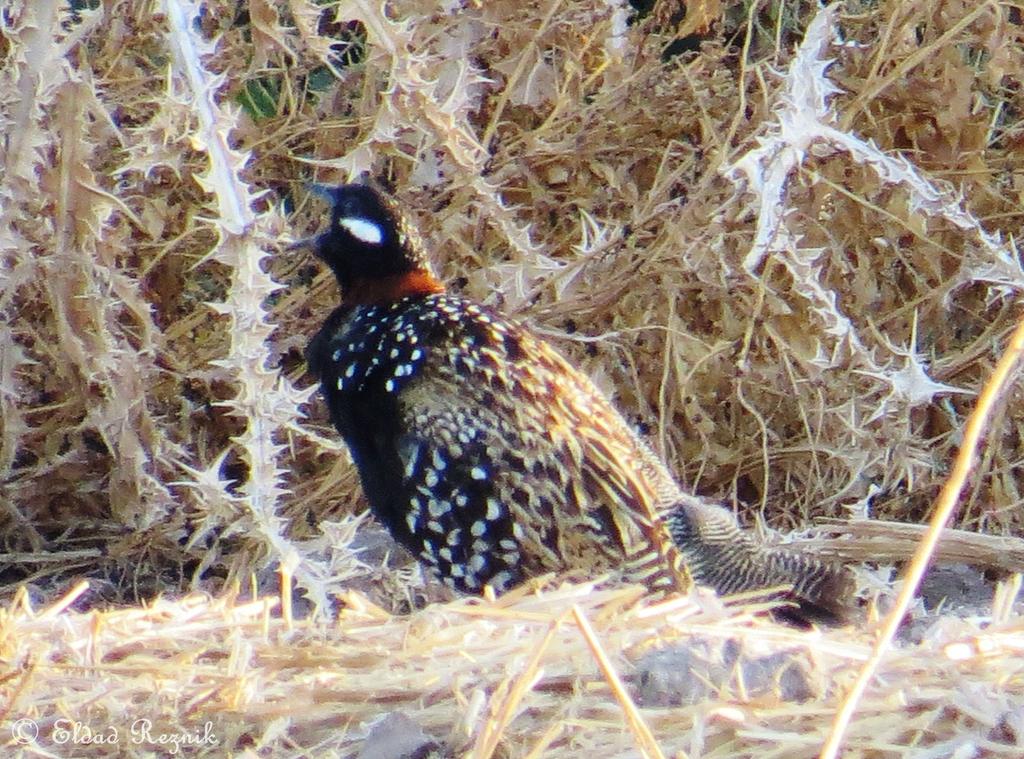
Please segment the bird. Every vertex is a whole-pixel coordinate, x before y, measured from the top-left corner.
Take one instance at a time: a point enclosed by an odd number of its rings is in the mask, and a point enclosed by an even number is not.
[[[342,299],[306,347],[307,366],[319,383],[332,422],[349,449],[371,511],[395,539],[458,593],[505,592],[530,578],[553,572],[578,580],[607,575],[662,591],[688,592],[695,581],[722,593],[772,589],[794,609],[797,620],[836,622],[844,618],[850,579],[846,570],[810,554],[761,542],[741,528],[728,510],[683,491],[665,465],[592,381],[528,326],[474,300],[448,291],[433,269],[421,236],[391,197],[364,183],[318,188],[331,207],[326,228],[305,242],[335,275]]]

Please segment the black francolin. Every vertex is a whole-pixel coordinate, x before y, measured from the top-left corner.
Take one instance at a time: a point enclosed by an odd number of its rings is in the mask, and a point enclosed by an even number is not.
[[[811,617],[833,617],[842,611],[849,580],[844,570],[802,553],[762,544],[738,528],[730,513],[682,492],[666,468],[590,381],[529,329],[469,299],[449,294],[434,274],[417,235],[389,200],[365,185],[347,185],[324,190],[332,205],[329,227],[311,242],[317,255],[334,271],[344,299],[307,347],[309,368],[319,377],[332,420],[349,447],[371,509],[392,535],[456,591],[479,592],[489,583],[499,593],[532,576],[552,571],[582,579],[607,572],[655,588],[689,589],[691,577],[724,593],[778,586]]]

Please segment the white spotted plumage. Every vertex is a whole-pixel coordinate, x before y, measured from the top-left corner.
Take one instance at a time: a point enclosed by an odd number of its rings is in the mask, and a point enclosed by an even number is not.
[[[764,559],[768,551],[747,541],[732,541],[728,530],[701,531],[714,520],[700,518],[700,508],[726,513],[684,494],[663,465],[590,381],[529,330],[470,300],[442,292],[414,235],[377,195],[361,187],[336,189],[334,221],[343,232],[318,237],[318,252],[334,269],[348,303],[336,310],[309,347],[310,364],[321,377],[333,421],[348,443],[373,510],[399,541],[428,563],[445,582],[457,590],[475,592],[488,583],[502,591],[532,575],[567,570],[585,578],[608,572],[658,588],[689,588],[688,563],[700,578],[725,589],[750,589],[810,566],[793,558]],[[676,508],[692,508],[691,529],[675,543],[665,518]],[[375,273],[373,261],[388,261]],[[721,576],[723,565],[734,577]]]

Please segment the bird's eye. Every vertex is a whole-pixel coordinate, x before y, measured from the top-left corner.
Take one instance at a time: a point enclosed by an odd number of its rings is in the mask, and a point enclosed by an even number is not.
[[[377,245],[381,244],[383,237],[383,232],[381,227],[376,223],[364,218],[354,217],[343,217],[338,219],[337,224],[346,230],[357,239],[365,243],[373,245]]]

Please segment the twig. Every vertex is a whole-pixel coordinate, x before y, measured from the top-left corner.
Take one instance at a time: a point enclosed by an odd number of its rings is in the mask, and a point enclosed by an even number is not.
[[[572,610],[575,619],[587,644],[595,658],[616,699],[625,713],[629,727],[643,755],[653,759],[664,759],[664,755],[661,751],[651,731],[624,686],[612,663],[603,649],[593,629],[581,608],[574,603]],[[679,752],[677,756],[685,759],[685,754]]]
[[[505,730],[512,720],[516,710],[523,697],[531,690],[537,682],[541,659],[550,646],[555,634],[568,614],[563,614],[552,620],[549,629],[522,672],[512,683],[504,695],[499,687],[491,704],[492,719],[486,721],[478,737],[471,756],[475,759],[489,759],[494,753]],[[500,703],[496,700],[503,695]]]
[[[954,466],[935,503],[933,517],[908,569],[900,592],[868,659],[834,719],[829,737],[820,754],[820,759],[835,759],[850,721],[867,686],[892,643],[898,628],[911,603],[945,526],[954,512],[960,495],[974,462],[980,440],[996,401],[1006,386],[1012,371],[1024,350],[1024,317],[1019,321],[1006,349],[981,393],[976,406],[966,424],[963,443],[954,462]]]
[[[41,612],[39,616],[40,619],[48,619],[56,617],[71,606],[89,589],[90,585],[88,581],[82,580],[77,583],[66,593]]]

